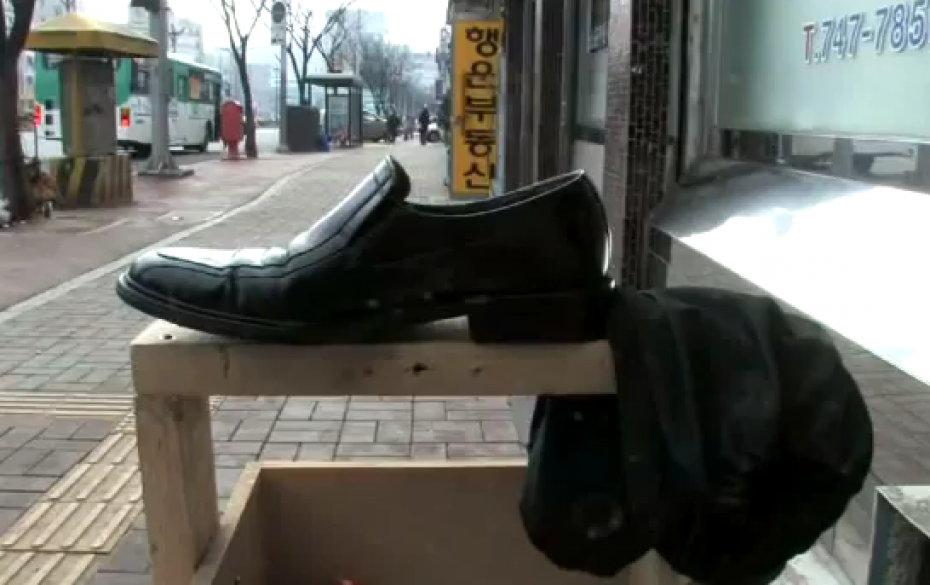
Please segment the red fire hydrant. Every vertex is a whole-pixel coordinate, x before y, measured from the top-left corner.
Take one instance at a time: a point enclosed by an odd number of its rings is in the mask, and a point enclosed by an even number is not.
[[[236,160],[240,158],[238,146],[242,140],[244,134],[243,121],[243,107],[238,102],[231,100],[227,100],[222,104],[221,115],[221,137],[227,149],[227,160]]]

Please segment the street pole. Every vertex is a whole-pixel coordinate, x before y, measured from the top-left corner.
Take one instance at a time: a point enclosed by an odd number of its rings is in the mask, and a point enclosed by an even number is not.
[[[139,172],[143,175],[152,175],[168,177],[184,177],[193,174],[192,168],[179,168],[171,155],[169,144],[169,115],[168,108],[171,85],[170,81],[171,69],[168,59],[167,0],[158,0],[156,12],[149,12],[150,24],[150,34],[158,42],[158,55],[150,80],[150,89],[152,136],[151,154],[144,169]]]
[[[280,111],[279,118],[279,139],[278,152],[285,153],[289,151],[287,139],[287,55],[286,42],[282,42],[280,49],[280,72],[279,83],[280,87],[279,96],[279,107]]]

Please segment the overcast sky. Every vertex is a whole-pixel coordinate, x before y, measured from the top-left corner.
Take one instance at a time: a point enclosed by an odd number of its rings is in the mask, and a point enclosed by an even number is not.
[[[382,12],[386,14],[389,39],[393,42],[406,44],[416,51],[433,51],[439,42],[439,30],[445,23],[447,0],[354,0],[353,7]],[[193,19],[204,26],[204,42],[208,49],[228,45],[225,29],[210,0],[169,0],[169,5],[179,17]],[[85,12],[98,19],[116,22],[127,22],[129,0],[84,0]],[[255,57],[266,58],[272,54],[267,28],[259,25],[249,46],[257,49]],[[300,0],[322,15],[341,4],[340,0]],[[251,13],[251,0],[236,0],[237,5],[242,5],[243,18]]]

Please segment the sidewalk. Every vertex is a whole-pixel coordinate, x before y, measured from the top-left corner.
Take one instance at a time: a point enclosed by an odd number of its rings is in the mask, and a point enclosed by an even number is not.
[[[138,584],[149,583],[147,543],[141,506],[131,415],[131,386],[127,345],[150,319],[122,305],[113,294],[115,271],[48,297],[42,304],[12,315],[0,313],[0,528],[0,584],[51,583]],[[245,463],[259,459],[296,460],[511,457],[522,453],[505,399],[379,398],[239,398],[217,400],[213,427],[220,498],[227,498]],[[414,178],[414,198],[422,203],[444,201],[442,182],[444,151],[440,147],[399,144],[392,147],[372,146],[328,159],[251,206],[187,235],[178,243],[224,247],[277,245],[310,226],[387,153],[395,154]]]
[[[134,177],[133,184],[135,204],[129,207],[86,210],[64,210],[56,212],[52,220],[38,220],[0,233],[0,310],[158,241],[216,217],[253,199],[280,179],[308,165],[316,164],[340,154],[316,154],[282,157],[271,154],[256,161],[211,161],[194,164],[195,175],[180,181],[164,181],[149,177]]]

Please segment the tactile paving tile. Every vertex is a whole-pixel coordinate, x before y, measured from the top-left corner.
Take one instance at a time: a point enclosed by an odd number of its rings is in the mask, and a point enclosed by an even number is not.
[[[133,398],[132,394],[88,394],[31,392],[0,392],[0,415],[37,414],[56,417],[113,418],[124,416],[132,410]]]
[[[25,552],[0,552],[0,585],[73,585],[80,582],[97,557],[92,554],[82,554],[78,555],[57,553]]]
[[[112,465],[121,464],[136,464],[138,460],[136,448],[136,439],[135,434],[115,432],[106,437],[92,452],[88,454],[82,463],[89,464],[108,464]]]
[[[57,503],[105,503],[114,502],[124,504],[133,504],[139,502],[142,494],[141,479],[137,465],[131,464],[116,465],[102,463],[92,464],[83,463],[78,465],[41,498],[41,501]]]
[[[38,552],[94,553],[99,554],[111,552],[126,528],[134,519],[141,507],[139,503],[103,502],[58,502],[40,501],[26,512],[0,539],[0,547],[3,551]]]

